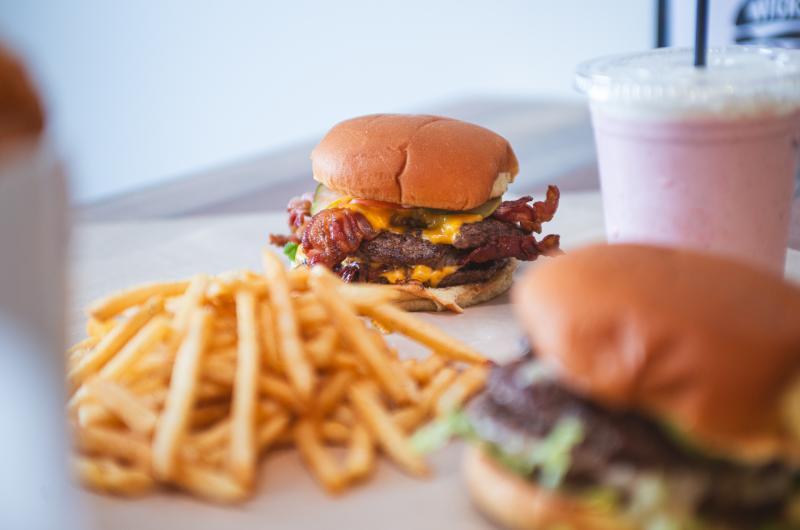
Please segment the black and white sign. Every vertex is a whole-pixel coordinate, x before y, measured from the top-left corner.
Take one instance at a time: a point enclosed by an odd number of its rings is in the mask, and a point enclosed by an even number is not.
[[[710,11],[709,42],[711,46],[736,43],[743,44],[759,44],[792,48],[800,48],[800,0],[711,0],[709,7]],[[670,0],[667,19],[669,44],[676,46],[692,46],[694,37],[694,21],[696,0]]]

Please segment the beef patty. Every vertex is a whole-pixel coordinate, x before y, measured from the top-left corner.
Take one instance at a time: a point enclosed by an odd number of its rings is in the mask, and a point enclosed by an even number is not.
[[[516,235],[525,236],[524,232],[513,225],[490,218],[474,223],[462,225],[459,233],[455,238],[452,245],[432,243],[422,238],[420,230],[413,230],[403,233],[384,231],[372,239],[361,243],[356,254],[360,258],[366,261],[394,266],[404,266],[425,265],[435,269],[462,264],[471,250],[491,243],[502,236]]]
[[[492,218],[486,218],[479,222],[462,225],[458,235],[454,239],[453,246],[459,249],[474,249],[491,243],[502,237],[511,236],[524,236],[526,233],[512,224]]]
[[[488,281],[507,265],[509,259],[503,259],[482,263],[470,263],[442,279],[437,287],[441,288]],[[358,282],[389,283],[381,275],[387,268],[372,268],[366,263],[349,263],[337,270],[346,282]]]
[[[800,475],[797,470],[777,462],[760,466],[751,466],[696,453],[682,446],[657,423],[637,413],[609,410],[570,391],[551,378],[542,375],[530,355],[509,365],[495,369],[489,379],[485,392],[469,405],[468,414],[479,437],[501,448],[522,447],[548,434],[562,418],[570,416],[578,418],[584,426],[584,439],[572,450],[570,469],[565,479],[568,486],[583,487],[607,483],[609,469],[613,467],[655,472],[672,477],[679,477],[696,487],[700,513],[742,524],[760,520],[780,513]]]
[[[376,263],[393,267],[423,265],[436,269],[442,268],[446,266],[461,265],[469,252],[464,250],[460,250],[450,245],[440,244],[434,244],[421,238],[418,232],[397,233],[385,231],[368,241],[363,241],[356,252],[356,256],[369,263]]]

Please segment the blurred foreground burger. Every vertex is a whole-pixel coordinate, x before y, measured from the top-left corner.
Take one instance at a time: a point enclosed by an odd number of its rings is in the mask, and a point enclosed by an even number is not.
[[[38,139],[44,128],[44,112],[37,93],[29,76],[22,64],[10,51],[0,44],[0,155],[6,155],[9,148],[25,147]]]
[[[347,281],[398,285],[409,297],[401,303],[409,310],[449,309],[454,311],[493,298],[509,288],[517,260],[534,261],[539,255],[558,252],[559,236],[550,234],[538,242],[533,233],[541,233],[542,223],[551,220],[558,206],[558,188],[549,187],[545,201],[532,203],[530,195],[514,201],[502,201],[503,194],[518,172],[518,162],[507,140],[491,131],[466,122],[436,116],[379,114],[355,118],[335,125],[311,153],[313,176],[319,183],[313,195],[291,200],[288,207],[291,236],[270,236],[299,265],[324,264]]]
[[[723,259],[695,253],[644,246],[591,246],[542,265],[528,274],[512,293],[517,313],[529,337],[533,354],[495,370],[484,393],[474,400],[458,421],[460,433],[473,441],[465,457],[465,475],[473,500],[486,515],[513,529],[800,529],[800,289],[774,276]]]

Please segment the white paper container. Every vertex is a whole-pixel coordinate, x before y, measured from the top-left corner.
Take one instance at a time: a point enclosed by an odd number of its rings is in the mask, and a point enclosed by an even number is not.
[[[67,448],[63,417],[63,362],[65,270],[64,264],[68,229],[64,178],[51,148],[45,143],[31,141],[11,146],[3,145],[0,151],[0,418],[3,422],[0,435],[0,528],[48,529],[77,527],[71,512],[74,495],[67,478],[66,455]]]

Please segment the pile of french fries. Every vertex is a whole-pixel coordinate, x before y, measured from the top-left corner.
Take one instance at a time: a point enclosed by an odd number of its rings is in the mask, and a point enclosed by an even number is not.
[[[88,488],[128,496],[142,494],[164,484],[216,502],[231,503],[244,500],[255,490],[258,462],[272,450],[296,446],[307,467],[325,489],[336,494],[370,476],[380,452],[412,476],[427,476],[430,468],[408,441],[412,432],[423,423],[458,406],[482,388],[489,368],[482,355],[428,323],[392,305],[394,290],[385,287],[346,284],[324,268],[286,270],[278,257],[265,251],[262,274],[246,271],[215,276],[197,275],[192,280],[141,285],[98,300],[88,308],[87,338],[68,350],[67,377],[70,394],[67,409],[75,443],[74,473]],[[430,348],[428,357],[401,359],[384,339],[386,332],[398,332]]]

